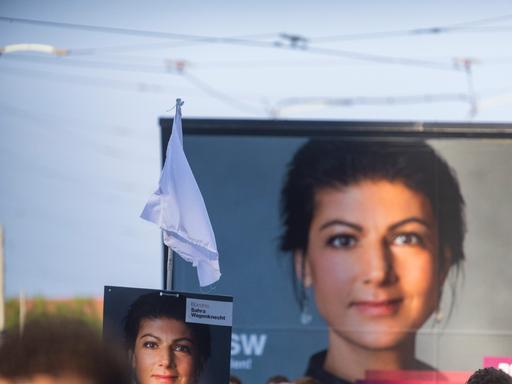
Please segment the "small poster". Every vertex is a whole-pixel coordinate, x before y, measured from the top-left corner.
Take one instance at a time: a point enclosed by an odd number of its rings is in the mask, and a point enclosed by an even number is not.
[[[105,341],[120,342],[124,346],[127,358],[132,369],[133,377],[137,384],[170,383],[193,384],[224,383],[229,382],[233,297],[137,288],[105,286],[104,297],[104,312],[103,333]]]

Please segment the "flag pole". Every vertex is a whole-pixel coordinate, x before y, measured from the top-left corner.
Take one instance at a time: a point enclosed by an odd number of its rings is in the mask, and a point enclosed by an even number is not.
[[[167,263],[166,268],[167,266],[166,280],[166,284],[165,289],[168,290],[172,290],[174,289],[173,282],[173,275],[174,259],[174,255],[172,249],[169,247],[167,247]]]
[[[24,327],[26,319],[26,299],[25,294],[23,290],[21,290],[19,294],[19,326],[20,332],[23,332]]]
[[[166,280],[165,289],[168,290],[173,290],[174,288],[173,274],[174,264],[174,254],[171,248],[167,246],[167,257],[166,270],[167,268],[166,275]],[[177,108],[182,105],[182,100],[179,98],[177,98],[175,108]]]

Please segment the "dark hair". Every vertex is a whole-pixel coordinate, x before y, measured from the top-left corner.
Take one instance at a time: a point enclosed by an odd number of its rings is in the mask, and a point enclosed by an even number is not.
[[[124,383],[129,384],[131,380],[126,360],[122,353],[111,344],[103,344],[99,330],[93,328],[82,320],[68,317],[60,317],[52,316],[32,319],[28,321],[22,330],[15,328],[9,330],[2,338],[0,345],[0,382],[3,377],[9,381],[29,380],[36,375],[41,374],[57,377],[68,375],[78,376],[96,384]]]
[[[322,188],[341,187],[365,180],[385,180],[401,182],[411,189],[426,197],[430,203],[436,220],[439,234],[439,251],[451,250],[451,265],[459,265],[464,258],[463,244],[465,233],[464,202],[456,176],[447,163],[425,142],[394,142],[322,140],[310,140],[298,150],[289,164],[286,179],[281,192],[281,218],[284,228],[280,241],[281,251],[307,250],[309,228],[314,212],[314,203],[315,193]]]
[[[466,383],[469,384],[512,384],[512,377],[504,371],[491,367],[487,368],[479,369],[472,374],[469,378]]]
[[[141,322],[144,319],[169,318],[184,322],[190,330],[195,340],[200,361],[199,369],[201,371],[210,356],[211,349],[210,342],[210,333],[209,326],[204,324],[188,323],[185,320],[186,306],[186,298],[181,295],[162,292],[152,292],[138,297],[131,305],[125,318],[124,325],[125,340],[128,349],[133,350]]]
[[[242,384],[241,379],[238,377],[234,375],[230,375],[229,382],[229,384]]]
[[[282,375],[275,375],[267,379],[266,384],[277,384],[287,382],[289,382],[289,380],[286,376]]]

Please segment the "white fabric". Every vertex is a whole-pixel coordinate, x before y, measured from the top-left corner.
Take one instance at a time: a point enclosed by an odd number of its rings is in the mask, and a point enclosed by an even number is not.
[[[221,275],[220,270],[218,253],[215,238],[203,198],[187,160],[183,149],[181,115],[180,103],[176,104],[176,112],[171,135],[166,152],[166,158],[160,179],[158,189],[149,199],[141,215],[142,218],[156,224],[162,228],[164,236],[164,243],[186,260],[192,263],[197,270],[200,286],[202,287],[218,281]]]

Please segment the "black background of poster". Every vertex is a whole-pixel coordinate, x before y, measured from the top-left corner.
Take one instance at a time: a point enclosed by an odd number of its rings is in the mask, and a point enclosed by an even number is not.
[[[216,236],[223,276],[215,286],[215,293],[233,295],[235,299],[232,351],[233,372],[248,383],[264,382],[270,375],[281,374],[294,378],[302,375],[310,355],[326,347],[326,325],[313,308],[313,322],[305,326],[299,323],[299,312],[292,288],[290,255],[278,252],[278,237],[281,231],[278,200],[286,165],[296,150],[310,137],[324,137],[347,140],[408,140],[427,139],[457,171],[468,208],[467,262],[464,275],[453,281],[457,286],[455,303],[451,301],[450,291],[443,296],[445,320],[440,326],[427,321],[418,336],[417,355],[438,369],[471,370],[481,367],[483,356],[512,356],[512,315],[503,314],[502,303],[510,300],[506,293],[511,291],[512,269],[499,267],[500,263],[509,266],[511,244],[503,244],[512,228],[506,217],[512,217],[512,205],[507,197],[512,189],[512,178],[507,164],[512,164],[512,126],[503,124],[458,124],[403,122],[355,122],[183,119],[185,152],[204,197]],[[175,289],[194,291],[199,289],[194,268],[176,256]],[[163,153],[164,154],[173,120],[161,119]],[[492,192],[501,189],[504,195],[491,196]],[[500,215],[500,224],[495,224],[492,217]],[[499,280],[490,287],[489,278]],[[486,181],[490,184],[488,190],[483,191]],[[451,316],[446,315],[452,306],[454,310]],[[490,244],[494,248],[486,249],[484,244]],[[501,185],[493,186],[497,179]]]
[[[118,342],[123,339],[123,331],[124,317],[127,313],[129,306],[141,295],[153,292],[160,292],[159,290],[127,287],[105,286],[104,291],[103,336],[105,341],[112,340]],[[211,340],[211,354],[206,366],[202,374],[200,383],[217,383],[227,382],[229,378],[229,363],[231,335],[231,327],[225,326],[221,326],[209,325]],[[207,300],[225,301],[232,302],[232,298],[225,296],[207,295],[173,291],[171,293],[177,293],[186,297]]]

